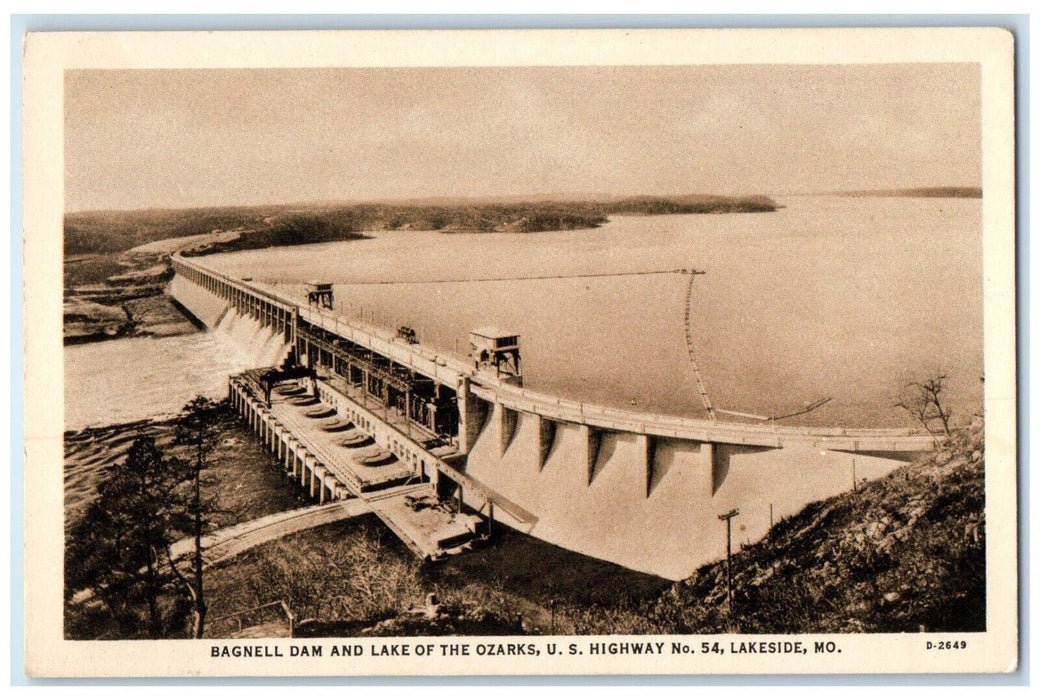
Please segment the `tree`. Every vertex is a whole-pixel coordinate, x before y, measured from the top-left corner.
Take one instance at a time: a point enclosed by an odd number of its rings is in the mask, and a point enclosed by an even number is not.
[[[219,436],[218,427],[222,406],[200,395],[188,403],[183,410],[176,427],[176,443],[189,447],[190,454],[183,464],[183,479],[187,486],[180,512],[182,527],[194,539],[189,572],[183,573],[167,549],[170,567],[190,597],[192,609],[192,636],[197,639],[203,638],[207,608],[204,591],[202,538],[208,527],[206,515],[211,508],[207,500],[203,498],[204,473],[208,466],[209,459]]]
[[[944,395],[948,378],[947,374],[937,374],[936,376],[923,381],[914,381],[905,385],[901,394],[894,406],[902,409],[921,424],[933,437],[939,433],[948,437],[950,433],[950,421],[953,410],[948,406]]]
[[[173,516],[168,499],[179,478],[177,462],[164,456],[152,437],[140,437],[133,442],[124,463],[115,468],[113,474],[98,487],[98,498],[93,501],[76,527],[70,532],[67,579],[73,589],[80,586],[91,587],[107,608],[121,635],[135,634],[142,626],[140,607],[146,607],[145,619],[150,638],[163,637],[171,623],[163,613],[160,599],[171,583],[171,572],[159,562],[172,541],[173,531],[171,520]]]

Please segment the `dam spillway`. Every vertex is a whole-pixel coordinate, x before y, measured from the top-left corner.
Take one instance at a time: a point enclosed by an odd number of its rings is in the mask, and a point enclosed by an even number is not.
[[[192,259],[175,255],[171,294],[195,317],[211,328],[232,314],[266,330],[279,354],[290,348],[298,363],[315,373],[305,384],[320,405],[356,426],[407,471],[414,484],[425,484],[437,497],[453,499],[489,522],[502,523],[557,545],[643,571],[678,580],[726,552],[725,526],[716,516],[733,509],[741,511],[733,523],[738,543],[762,538],[774,520],[795,513],[810,502],[851,489],[856,480],[881,477],[914,454],[935,448],[932,436],[896,429],[803,428],[710,421],[614,409],[529,391],[484,364],[434,350],[389,331],[344,317],[316,303],[289,297],[252,281],[229,278]],[[238,378],[230,383],[234,405],[249,415],[255,430],[280,459],[304,438],[311,444],[302,462],[293,457],[292,471],[321,499],[364,496],[364,486],[348,468],[331,469],[337,459],[331,437],[279,418],[245,382]],[[397,532],[419,553],[434,551],[413,534]],[[387,514],[391,529],[401,525]]]

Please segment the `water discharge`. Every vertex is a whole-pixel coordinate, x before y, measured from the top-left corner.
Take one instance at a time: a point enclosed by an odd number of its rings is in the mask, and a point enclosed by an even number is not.
[[[269,328],[262,328],[258,320],[239,314],[235,309],[223,309],[212,331],[165,338],[130,338],[65,347],[65,429],[72,430],[174,415],[198,393],[217,399],[227,396],[227,377],[248,368],[278,364],[289,350],[283,336]]]
[[[226,338],[238,349],[248,357],[250,367],[260,367],[276,365],[282,361],[289,349],[289,345],[282,334],[277,332],[273,328],[263,326],[260,321],[249,315],[241,315],[234,309],[228,309],[220,317],[213,331],[216,335]]]

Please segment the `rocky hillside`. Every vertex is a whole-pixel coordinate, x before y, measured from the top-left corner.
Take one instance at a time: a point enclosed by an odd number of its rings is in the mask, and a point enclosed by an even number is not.
[[[734,631],[746,633],[973,631],[985,630],[985,522],[983,430],[980,424],[957,432],[944,448],[852,493],[811,504],[798,514],[778,523],[768,538],[739,552],[733,559],[734,615],[728,616],[725,561],[703,566],[694,576],[671,587],[656,600],[624,608],[569,611],[574,632],[703,633]]]
[[[174,273],[165,254],[139,254],[132,251],[124,254],[88,254],[72,256],[65,260],[63,323],[65,344],[85,343],[130,336],[167,336],[192,332],[195,328],[164,293],[166,285]]]

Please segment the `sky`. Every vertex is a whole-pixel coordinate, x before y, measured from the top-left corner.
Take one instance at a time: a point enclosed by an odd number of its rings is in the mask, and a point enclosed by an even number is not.
[[[473,197],[542,194],[762,194],[943,185],[978,186],[981,180],[979,70],[971,63],[849,66],[703,66],[293,69],[285,70],[159,70],[67,71],[65,79],[65,211],[441,197]]]

